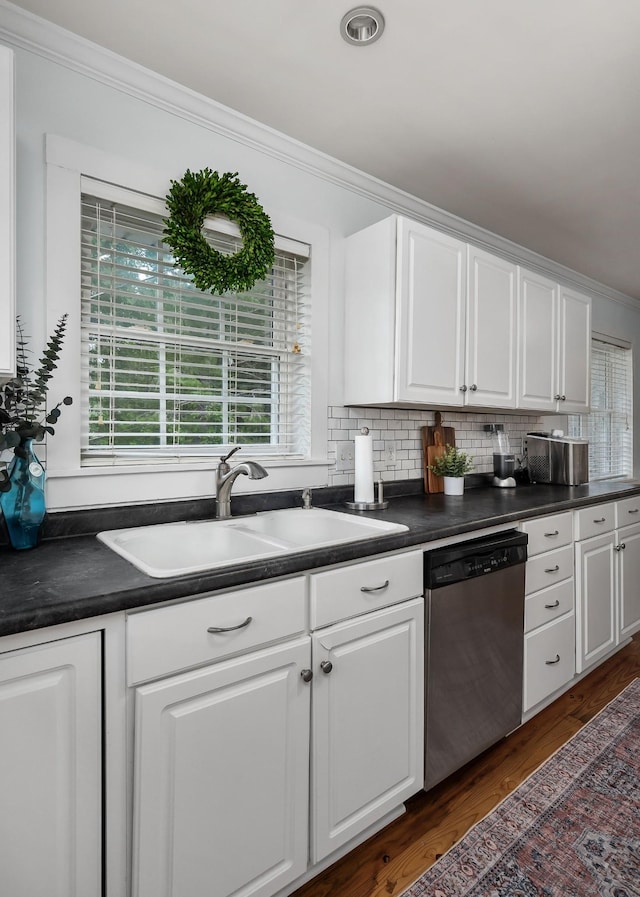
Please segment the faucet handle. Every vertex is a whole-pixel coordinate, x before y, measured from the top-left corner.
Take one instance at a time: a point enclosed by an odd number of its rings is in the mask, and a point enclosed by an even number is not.
[[[229,453],[221,457],[220,459],[222,463],[226,463],[231,456],[242,448],[242,446],[238,445],[231,449]]]

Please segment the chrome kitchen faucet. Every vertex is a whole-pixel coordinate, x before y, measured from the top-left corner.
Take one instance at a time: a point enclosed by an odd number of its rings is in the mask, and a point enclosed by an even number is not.
[[[232,487],[239,474],[248,475],[250,479],[260,479],[268,476],[267,470],[257,462],[251,461],[246,461],[233,468],[227,463],[229,458],[236,452],[240,450],[242,446],[236,446],[227,455],[222,456],[216,470],[216,518],[225,519],[231,516],[230,500]]]

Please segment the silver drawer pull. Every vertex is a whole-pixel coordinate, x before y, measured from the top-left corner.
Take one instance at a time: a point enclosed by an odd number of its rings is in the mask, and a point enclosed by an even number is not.
[[[560,662],[560,658],[559,654],[556,654],[556,658],[555,659],[550,661],[550,660],[545,661],[546,666],[547,665],[552,665],[556,664]]]
[[[594,523],[598,524],[606,522],[606,517],[601,517],[603,518],[594,519],[593,521]]]
[[[559,565],[554,566],[556,567],[551,568],[547,568],[546,567],[545,572],[550,574],[553,573],[558,572],[560,568]]]
[[[252,621],[252,617],[249,616],[241,623],[237,625],[228,627],[209,627],[207,630],[208,633],[215,633],[213,634],[224,633],[234,631],[247,627]]]
[[[556,600],[555,603],[551,604],[545,604],[545,608],[548,609],[553,609],[558,608],[560,604],[559,600]]]
[[[545,537],[554,537],[559,535],[559,530],[556,529],[555,531],[551,532],[544,533]]]
[[[629,509],[628,512],[630,514],[635,514],[640,512],[640,509],[636,508],[632,509]]]
[[[383,584],[376,586],[372,587],[364,586],[360,588],[361,592],[366,593],[381,591],[385,589],[390,585],[389,580],[386,580]]]

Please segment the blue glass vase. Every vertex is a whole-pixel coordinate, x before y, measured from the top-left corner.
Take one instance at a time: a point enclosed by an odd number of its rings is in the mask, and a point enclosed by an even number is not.
[[[0,507],[3,513],[12,547],[16,549],[26,549],[35,547],[38,543],[42,525],[46,512],[44,486],[45,482],[45,469],[32,450],[32,440],[28,439],[21,442],[8,470],[11,487],[7,492],[0,492]]]

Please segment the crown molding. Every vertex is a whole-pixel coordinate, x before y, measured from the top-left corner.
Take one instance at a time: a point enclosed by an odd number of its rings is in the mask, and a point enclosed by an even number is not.
[[[640,304],[631,297],[563,265],[454,215],[261,123],[22,9],[5,0],[0,0],[0,39],[10,46],[28,51],[223,136],[381,205],[389,211],[431,225],[500,255],[513,262],[536,270],[583,291],[621,303],[638,312]]]

